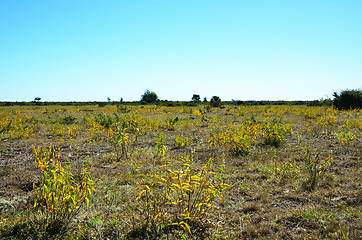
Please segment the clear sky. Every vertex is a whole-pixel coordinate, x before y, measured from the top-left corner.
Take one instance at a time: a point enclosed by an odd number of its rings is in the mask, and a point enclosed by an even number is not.
[[[224,100],[310,100],[331,97],[334,91],[362,88],[362,0],[305,0],[301,1],[283,0],[108,0],[101,1],[83,0],[61,0],[57,1],[35,0],[10,0],[0,2],[0,101],[31,101],[36,97],[41,97],[42,101],[105,101],[108,96],[111,100],[138,101],[146,89],[153,91],[163,100],[191,100],[193,93],[209,99],[215,95]]]

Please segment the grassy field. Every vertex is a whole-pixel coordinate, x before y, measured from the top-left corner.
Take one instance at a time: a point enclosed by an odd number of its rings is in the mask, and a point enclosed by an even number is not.
[[[46,106],[0,107],[0,239],[254,239],[360,239],[362,235],[362,116],[361,111],[338,111],[328,107],[286,106],[227,106],[216,108],[207,106],[181,107],[141,106]],[[73,214],[68,222],[64,220],[68,213]],[[54,187],[57,180],[62,187]],[[49,186],[58,189],[51,192]],[[65,184],[60,179],[66,179]]]

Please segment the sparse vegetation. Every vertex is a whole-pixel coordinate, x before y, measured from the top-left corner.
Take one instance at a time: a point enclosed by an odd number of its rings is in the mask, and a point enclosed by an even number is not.
[[[114,105],[107,103],[101,108],[95,103],[91,105],[73,106],[46,105],[39,106],[2,106],[0,113],[0,239],[252,239],[357,239],[361,236],[362,226],[361,189],[362,109],[352,109],[341,111],[329,106],[281,105],[262,105],[223,103],[222,107],[213,108],[209,103],[198,103],[194,106],[178,105],[170,106],[168,101],[158,105]],[[100,179],[96,185],[92,179]],[[32,146],[54,146],[49,148]]]

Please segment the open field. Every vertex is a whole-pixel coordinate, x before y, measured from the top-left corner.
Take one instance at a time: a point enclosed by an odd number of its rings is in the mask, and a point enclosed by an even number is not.
[[[360,239],[362,235],[362,111],[337,111],[330,107],[284,106],[227,106],[216,108],[206,106],[180,107],[144,106],[120,106],[12,106],[0,108],[0,239],[38,239],[42,238],[81,239],[261,239]],[[57,146],[52,150],[59,154],[59,161],[71,171],[75,182],[82,179],[82,169],[87,161],[90,174],[95,182],[92,194],[88,196],[89,204],[83,204],[63,235],[58,236],[45,225],[46,214],[41,214],[41,209],[34,209],[34,189],[41,189],[42,173],[35,159],[34,149],[41,147],[48,149],[51,144]],[[43,211],[50,211],[48,202]]]

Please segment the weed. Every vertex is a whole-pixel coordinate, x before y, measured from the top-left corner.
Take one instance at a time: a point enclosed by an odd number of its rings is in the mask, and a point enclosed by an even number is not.
[[[111,129],[109,129],[108,134],[108,139],[112,146],[117,156],[117,161],[118,161],[122,158],[126,159],[130,158],[133,152],[132,144],[136,143],[138,138],[138,137],[137,133],[132,136],[127,132],[128,130],[129,129],[117,122],[113,124]]]
[[[100,113],[95,116],[95,121],[99,123],[102,126],[106,128],[110,128],[114,122],[115,122],[114,117],[113,117],[110,115],[102,113]]]
[[[48,149],[39,147],[37,148],[33,148],[33,152],[36,162],[42,173],[42,178],[38,186],[34,183],[33,187],[34,207],[35,209],[40,211],[41,215],[44,219],[46,227],[46,231],[51,234],[60,234],[65,232],[71,222],[79,213],[84,204],[88,205],[89,202],[88,197],[94,189],[95,182],[92,179],[88,168],[82,169],[80,182],[75,181],[71,172],[63,168],[60,162],[60,150],[52,145]]]
[[[216,172],[222,170],[222,166],[214,166],[211,160],[198,170],[194,168],[190,157],[181,157],[178,163],[182,170],[172,170],[176,164],[168,163],[163,166],[163,173],[154,175],[151,184],[142,185],[142,181],[137,187],[140,191],[137,196],[136,200],[142,200],[145,204],[144,218],[148,226],[158,232],[164,232],[172,226],[178,226],[187,235],[194,233],[191,227],[194,224],[203,221],[213,208],[215,199],[223,199],[222,193],[228,185],[224,183]]]
[[[280,144],[284,142],[288,133],[292,132],[292,128],[288,126],[284,126],[281,122],[277,121],[271,121],[273,122],[268,122],[264,125],[263,132],[263,137],[265,144],[271,145],[276,147],[280,146]]]
[[[293,161],[290,159],[287,161],[281,161],[278,157],[276,153],[275,152],[272,158],[274,163],[274,164],[273,168],[275,176],[279,179],[279,182],[283,182],[284,181],[290,177],[294,180],[299,174],[300,172],[299,170]]]
[[[180,118],[176,117],[174,118],[170,118],[166,120],[165,128],[169,130],[175,130],[175,128],[180,121]]]
[[[165,156],[167,149],[164,138],[165,137],[161,134],[160,133],[156,142],[155,151],[154,159],[155,158],[163,158]]]
[[[183,148],[187,147],[190,143],[190,138],[184,137],[178,135],[175,137],[175,141],[174,143],[176,148]]]
[[[304,152],[304,156],[303,160],[305,164],[306,169],[308,173],[308,178],[304,181],[302,185],[302,189],[310,191],[314,190],[317,183],[317,178],[325,173],[326,168],[330,167],[333,162],[333,158],[329,157],[321,161],[319,157],[319,153],[318,152],[313,156],[315,157],[311,157],[310,150],[308,149]]]
[[[59,122],[63,124],[70,125],[70,124],[74,124],[76,122],[76,118],[71,116],[65,116],[61,118]]]
[[[341,132],[338,134],[337,135],[338,142],[342,145],[352,145],[353,141],[356,137],[356,135],[354,135],[351,131],[347,132]]]

